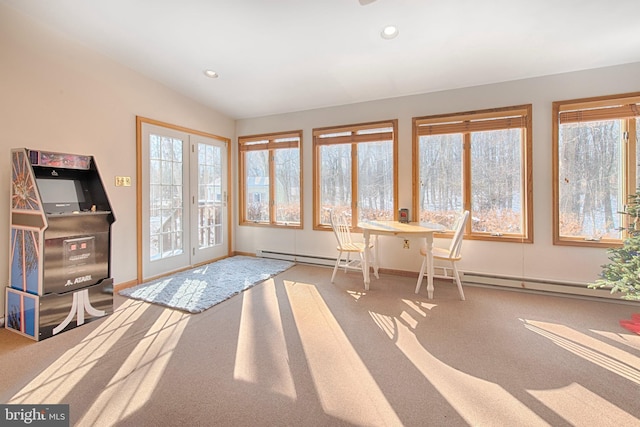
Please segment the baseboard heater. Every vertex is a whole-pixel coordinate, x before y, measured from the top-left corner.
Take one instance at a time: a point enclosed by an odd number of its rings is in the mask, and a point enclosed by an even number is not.
[[[470,272],[461,272],[463,284],[505,287],[526,290],[567,294],[579,296],[605,298],[621,301],[619,294],[611,294],[610,289],[594,289],[588,288],[586,284],[582,283],[553,281],[541,279],[522,278],[505,276],[492,275]]]
[[[326,266],[334,266],[336,261],[335,258],[317,256],[313,255],[307,255],[295,254],[266,250],[256,250],[256,257],[268,258],[291,261],[306,264]]]
[[[465,271],[461,271],[461,279],[464,284],[492,287],[503,287],[524,290],[565,294],[577,296],[605,298],[637,305],[637,302],[621,300],[620,295],[616,294],[611,294],[609,289],[590,289],[583,283],[554,281],[541,279],[524,278],[495,275]],[[285,260],[307,264],[333,267],[335,264],[335,258],[310,255],[293,254],[291,253],[267,250],[256,250],[256,256],[259,257]],[[408,276],[413,274],[413,272],[398,272],[394,271],[393,273],[400,273],[404,276]],[[415,271],[415,276],[419,273]]]

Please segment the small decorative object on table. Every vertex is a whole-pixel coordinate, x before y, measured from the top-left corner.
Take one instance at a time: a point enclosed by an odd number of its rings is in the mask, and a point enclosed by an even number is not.
[[[399,217],[398,221],[401,223],[409,223],[409,210],[405,208],[403,208],[399,210]]]

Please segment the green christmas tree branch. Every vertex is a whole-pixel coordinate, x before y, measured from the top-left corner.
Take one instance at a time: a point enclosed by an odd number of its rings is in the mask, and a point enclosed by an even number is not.
[[[640,194],[630,195],[628,203],[623,214],[627,215],[628,223],[626,227],[621,228],[627,234],[622,247],[616,248],[609,248],[607,251],[610,262],[602,266],[601,278],[588,285],[589,288],[611,288],[611,293],[623,293],[622,299],[631,300],[640,300]]]

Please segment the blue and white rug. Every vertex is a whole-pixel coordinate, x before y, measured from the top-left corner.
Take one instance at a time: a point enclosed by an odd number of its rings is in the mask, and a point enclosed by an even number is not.
[[[194,313],[199,313],[243,291],[284,271],[293,266],[293,262],[245,256],[234,256],[212,263],[204,265],[169,276],[120,291],[119,295],[158,304]]]

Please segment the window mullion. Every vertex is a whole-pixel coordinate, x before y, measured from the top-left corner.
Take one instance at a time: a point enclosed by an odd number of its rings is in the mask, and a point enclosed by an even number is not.
[[[276,224],[276,210],[275,187],[276,189],[275,180],[276,175],[275,172],[275,149],[270,149],[268,154],[269,176],[269,197],[270,201],[269,206],[269,224]]]
[[[239,199],[241,204],[240,215],[240,222],[245,222],[247,217],[246,192],[246,188],[247,182],[245,173],[247,169],[246,160],[246,156],[244,152],[238,152],[239,159],[239,163],[240,173],[239,177],[240,181],[239,192]]]
[[[638,144],[637,137],[638,133],[637,124],[637,119],[629,119],[627,122],[627,129],[628,135],[627,144],[627,148],[629,155],[629,159],[627,163],[629,170],[628,190],[630,194],[638,194],[638,171],[637,166],[639,163],[640,159],[637,158],[638,149]]]
[[[522,206],[531,206],[533,202],[532,185],[532,175],[533,171],[527,167],[527,163],[531,160],[531,152],[527,143],[527,131],[526,128],[521,130],[520,136],[521,140],[520,144],[521,156],[521,166],[523,173],[521,179],[522,179],[521,186],[522,190],[521,201]],[[529,235],[533,229],[533,215],[528,209],[523,210],[522,223],[522,230],[527,230],[525,235]],[[525,236],[523,232],[523,239]]]
[[[628,119],[622,121],[621,127],[622,163],[621,179],[623,188],[621,193],[624,195],[623,202],[623,209],[626,209],[629,196],[636,193],[635,182],[636,184],[636,150],[635,137],[632,141],[631,130],[631,123],[635,121]],[[621,220],[621,226],[626,229],[629,225],[629,219],[628,215],[622,215]]]
[[[470,212],[470,216],[473,216],[471,199],[472,201],[472,190],[471,183],[472,179],[471,166],[471,134],[466,132],[463,136],[463,165],[462,169],[463,195],[463,202],[464,210],[468,210]],[[466,233],[472,233],[472,221],[467,221],[466,228]]]
[[[351,146],[351,160],[352,158],[351,166],[352,182],[351,189],[352,195],[351,193],[352,223],[352,227],[357,227],[359,215],[358,206],[358,198],[359,200],[358,189],[358,144],[354,142]]]

